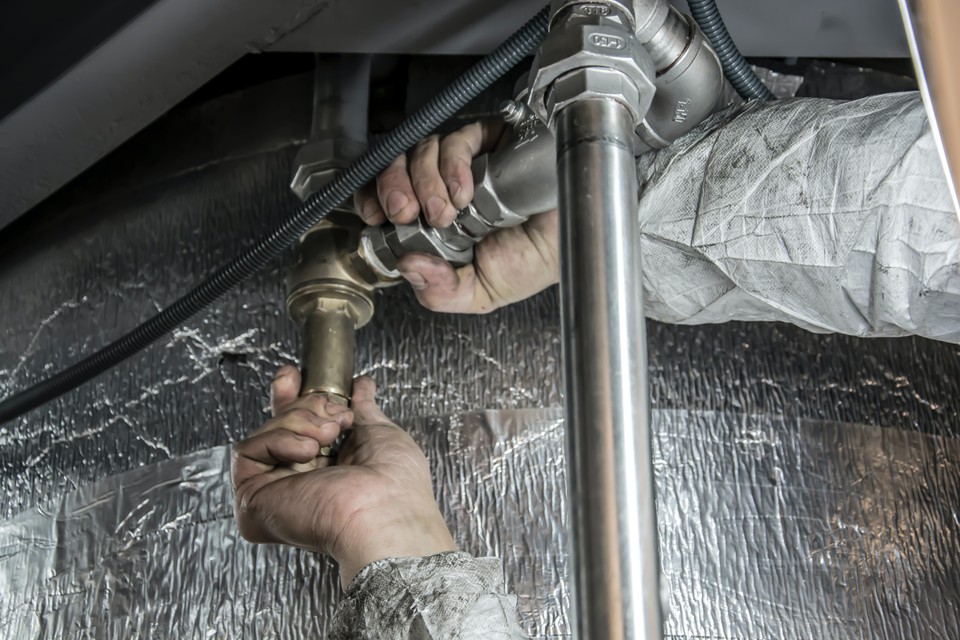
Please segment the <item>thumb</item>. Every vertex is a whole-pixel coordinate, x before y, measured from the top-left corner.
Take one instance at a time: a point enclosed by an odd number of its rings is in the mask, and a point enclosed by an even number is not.
[[[351,402],[351,407],[354,412],[354,425],[389,424],[394,424],[381,410],[375,400],[376,386],[373,380],[365,375],[354,380]]]
[[[399,260],[398,269],[402,276],[411,284],[420,303],[425,307],[433,311],[447,313],[482,313],[492,311],[496,307],[489,294],[483,287],[476,276],[476,271],[474,265],[467,265],[456,270],[443,259],[425,254],[408,254]]]

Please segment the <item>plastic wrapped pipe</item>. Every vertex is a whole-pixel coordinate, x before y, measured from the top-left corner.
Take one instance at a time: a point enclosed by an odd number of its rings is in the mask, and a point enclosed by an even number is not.
[[[675,638],[958,637],[960,484],[960,352],[954,344],[917,338],[863,340],[839,334],[815,334],[781,322],[686,326],[648,322],[649,363],[663,563],[671,593],[666,632]],[[326,628],[340,592],[332,566],[316,556],[280,547],[255,547],[238,539],[231,517],[226,448],[265,420],[268,382],[276,366],[295,359],[297,332],[281,305],[287,257],[147,352],[70,395],[0,429],[0,637],[36,639],[153,637],[318,638]],[[309,132],[310,80],[289,78],[172,114],[46,206],[0,254],[0,390],[21,387],[93,350],[171,299],[225,260],[296,201],[287,187],[296,146]],[[379,295],[377,316],[358,335],[357,367],[377,380],[386,411],[411,430],[431,458],[440,504],[460,544],[472,553],[501,555],[525,628],[544,638],[568,637],[563,473],[558,300],[555,290],[481,318],[429,314],[403,288]],[[682,243],[693,264],[714,265]]]
[[[693,324],[746,320],[787,321],[812,331],[875,337],[914,334],[955,343],[960,342],[960,225],[919,93],[881,95],[856,101],[802,100],[750,104],[718,115],[668,148],[640,158],[642,239],[648,316],[666,322]]]

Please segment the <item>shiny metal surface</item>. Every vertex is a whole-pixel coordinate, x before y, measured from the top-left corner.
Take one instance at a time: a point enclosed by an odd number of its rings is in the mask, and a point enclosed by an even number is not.
[[[360,225],[357,218],[340,213],[336,222],[328,218],[311,228],[298,242],[286,278],[287,289],[286,306],[288,314],[301,330],[300,366],[303,377],[301,393],[326,393],[336,397],[344,404],[350,396],[354,374],[355,331],[370,322],[374,312],[374,289],[396,283],[379,277],[369,269],[359,255]]]
[[[307,314],[303,322],[302,329],[300,368],[302,375],[301,395],[322,393],[337,397],[344,405],[351,395],[354,367],[355,333],[355,319],[346,307],[341,309],[317,309]]]
[[[960,439],[943,433],[935,435],[897,427],[790,418],[767,414],[671,409],[652,412],[664,574],[671,585],[667,635],[679,639],[725,638],[954,638],[960,636],[960,586],[957,582],[960,533],[957,517]],[[0,522],[0,637],[32,640],[224,637],[242,639],[306,640],[324,637],[339,599],[338,570],[321,556],[282,546],[253,546],[239,538],[232,518],[228,447],[222,446],[164,460],[63,490],[55,499]],[[502,557],[508,589],[518,595],[520,623],[533,638],[570,638],[569,593],[564,580],[569,540],[563,418],[559,408],[457,413],[449,416],[409,417],[402,423],[428,453],[441,508],[459,547],[476,555]],[[729,325],[702,337],[711,349],[747,338],[761,360],[782,370],[785,359],[770,343],[728,333]],[[745,401],[759,401],[757,388],[740,397]],[[886,391],[881,402],[890,407],[899,402]],[[99,451],[111,452],[108,438]]]
[[[649,417],[645,324],[642,301],[639,222],[636,213],[638,192],[633,153],[634,121],[629,111],[613,100],[587,99],[564,108],[558,113],[557,135],[564,360],[573,548],[573,576],[577,607],[577,627],[580,638],[657,639],[663,635],[657,526]]]
[[[921,175],[919,158],[933,149],[920,105],[894,95],[862,105],[792,101],[748,113],[730,129],[708,130],[669,152],[653,153],[640,169],[650,207],[641,211],[648,311],[673,323],[647,322],[661,560],[670,597],[664,632],[676,639],[960,638],[960,513],[960,352],[956,344],[914,337],[864,339],[800,329],[794,309],[778,310],[780,322],[729,322],[729,318],[770,317],[747,300],[810,302],[814,289],[766,287],[761,276],[799,256],[792,283],[813,282],[834,271],[903,275],[911,263],[884,270],[843,260],[844,255],[868,257],[884,229],[869,213],[845,214],[857,196],[839,177],[881,175],[888,165],[866,163],[893,144],[909,175]],[[323,637],[339,596],[337,572],[326,560],[292,548],[248,545],[237,537],[231,514],[227,446],[260,425],[269,415],[268,383],[278,365],[296,363],[299,332],[282,305],[289,254],[155,347],[91,384],[0,431],[0,637],[37,640],[218,637],[280,640]],[[292,77],[176,113],[63,193],[24,234],[0,250],[0,388],[13,389],[97,348],[220,265],[297,201],[288,186],[297,146],[310,136],[310,81]],[[411,431],[428,453],[442,510],[462,549],[503,558],[508,586],[520,596],[519,616],[533,637],[570,638],[570,594],[564,581],[569,560],[559,309],[556,289],[486,316],[460,316],[425,312],[405,286],[375,292],[379,312],[357,336],[356,368],[377,380],[385,411]],[[948,266],[923,239],[943,220],[941,188],[925,178],[920,206],[897,215],[896,246],[946,274]],[[803,199],[793,169],[802,158],[817,157],[820,192]],[[687,207],[697,194],[665,179],[672,172],[710,178],[702,211]],[[835,330],[904,336],[910,329],[852,320]],[[742,134],[757,130],[777,132],[773,149]],[[901,202],[902,184],[878,192],[888,207]],[[771,230],[789,242],[758,254]],[[808,131],[794,122],[812,122],[821,133],[805,147]],[[769,158],[791,150],[772,175]],[[752,149],[755,163],[730,171]],[[752,199],[736,198],[746,184],[755,187]],[[877,126],[876,112],[901,125]],[[798,189],[775,199],[786,183]],[[718,287],[702,294],[704,277]]]
[[[656,64],[655,93],[651,105],[637,131],[645,146],[650,149],[664,148],[696,127],[720,106],[725,106],[719,99],[726,85],[718,58],[694,20],[671,8],[659,31],[644,46]]]
[[[347,405],[353,388],[356,330],[369,323],[374,311],[373,290],[386,281],[367,267],[359,255],[360,225],[350,205],[343,205],[302,235],[296,245],[293,262],[287,273],[287,312],[301,329],[300,367],[302,375],[301,394],[323,393],[343,405]],[[363,55],[317,55],[313,77],[311,140],[297,152],[291,189],[302,201],[307,199],[364,150],[367,137],[371,57]]]
[[[460,211],[454,224],[444,229],[433,229],[422,217],[415,222],[405,225],[387,224],[363,230],[364,255],[373,270],[386,276],[394,275],[398,259],[407,253],[416,252],[439,256],[457,266],[470,263],[473,258],[473,246],[494,230],[520,225],[532,215],[554,209],[556,205],[556,175],[554,165],[555,147],[553,135],[543,122],[524,103],[509,100],[503,107],[506,129],[497,149],[474,159],[472,169],[475,187],[473,201]]]
[[[291,188],[301,200],[305,200],[330,180],[338,169],[345,168],[365,150],[367,141],[368,117],[372,56],[356,54],[319,54],[314,57],[312,116],[310,141],[299,150],[295,161]]]
[[[365,255],[373,271],[395,277],[397,260],[407,252],[429,253],[458,266],[472,262],[474,244],[496,229],[520,225],[531,215],[556,208],[553,137],[546,123],[552,123],[553,114],[568,104],[588,96],[616,99],[632,111],[640,140],[635,153],[663,148],[701,123],[716,107],[725,84],[719,62],[694,21],[669,7],[665,0],[652,0],[614,7],[564,0],[553,5],[566,16],[555,25],[533,64],[526,102],[512,101],[503,106],[507,133],[496,151],[476,157],[472,166],[476,188],[473,202],[461,211],[455,223],[446,229],[434,229],[422,219],[408,225],[386,225],[364,231]],[[647,38],[645,42],[628,31],[639,18],[638,33]],[[615,50],[595,43],[609,41],[624,44]]]
[[[552,14],[549,34],[538,49],[529,75],[529,93],[526,100],[533,112],[553,129],[555,125],[554,116],[566,101],[552,97],[557,81],[568,74],[594,69],[603,69],[617,72],[623,83],[633,85],[630,89],[617,87],[610,92],[620,97],[626,90],[628,95],[622,99],[627,108],[634,111],[638,123],[655,91],[653,83],[655,67],[649,55],[633,31],[632,24],[624,19],[617,8],[603,3],[584,3],[567,7],[561,3],[561,14]]]

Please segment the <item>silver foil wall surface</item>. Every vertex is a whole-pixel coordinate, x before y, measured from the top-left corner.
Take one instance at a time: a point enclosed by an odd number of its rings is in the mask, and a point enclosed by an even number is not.
[[[960,523],[956,517],[960,494],[960,440],[866,425],[706,412],[658,411],[653,415],[662,559],[669,595],[668,636],[680,638],[956,638],[960,632]],[[10,638],[196,637],[321,638],[329,623],[338,595],[336,567],[318,555],[279,546],[254,546],[238,538],[232,519],[228,447],[218,447],[122,474],[70,492],[46,508],[28,510],[0,526],[0,631]],[[502,557],[509,589],[518,594],[520,620],[534,637],[568,637],[567,594],[563,581],[567,560],[564,424],[559,410],[505,410],[410,420],[407,427],[430,455],[439,500],[459,546],[475,554]]]
[[[957,439],[960,435],[960,348],[919,338],[868,340],[808,333],[786,324],[750,323],[681,327],[649,322],[650,389],[656,417],[663,561],[672,589],[668,629],[678,637],[957,637]],[[286,257],[141,355],[74,392],[0,429],[2,636],[21,637],[159,637],[299,637],[322,632],[338,593],[327,563],[295,551],[245,545],[233,532],[223,474],[223,450],[195,453],[240,439],[266,417],[268,382],[276,365],[295,359],[297,336],[282,307]],[[0,393],[21,389],[96,349],[165,305],[228,259],[296,203],[287,188],[293,155],[309,129],[310,79],[292,77],[172,113],[0,237]],[[485,317],[439,316],[421,310],[407,290],[397,288],[380,296],[376,320],[359,334],[358,367],[379,381],[386,411],[415,430],[434,462],[441,501],[463,547],[477,553],[501,553],[529,629],[548,636],[567,633],[561,576],[564,564],[559,319],[555,290]]]

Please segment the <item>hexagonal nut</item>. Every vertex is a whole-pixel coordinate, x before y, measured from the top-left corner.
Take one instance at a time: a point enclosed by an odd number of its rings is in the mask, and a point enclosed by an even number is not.
[[[294,161],[295,170],[291,183],[291,189],[301,200],[305,200],[333,178],[337,171],[347,166],[364,152],[364,146],[356,142],[341,138],[331,138],[313,141],[303,146],[299,151]]]
[[[387,242],[386,233],[391,229],[387,224],[375,227],[368,227],[361,233],[360,248],[360,255],[375,273],[385,278],[396,278],[400,275],[397,269],[397,257]]]
[[[490,155],[486,154],[475,158],[472,164],[472,172],[474,180],[474,197],[472,202],[477,218],[483,220],[487,226],[486,234],[496,228],[503,228],[516,226],[523,223],[528,217],[518,215],[503,203],[496,185],[494,172],[489,169]],[[473,235],[478,236],[476,232],[478,225],[474,224],[470,231]],[[513,153],[524,153],[520,149]]]
[[[530,106],[539,117],[552,125],[551,115],[547,105],[547,96],[551,87],[558,78],[580,68],[595,67],[612,69],[620,72],[632,80],[641,96],[654,94],[655,68],[650,56],[632,33],[616,27],[579,24],[560,26],[552,30],[541,46],[535,59],[529,101]]]
[[[552,0],[551,5],[551,14],[555,20],[563,20],[571,22],[581,22],[591,24],[615,24],[631,31],[635,30],[636,17],[635,13],[634,0],[607,0],[599,2],[590,2],[582,0]],[[657,0],[662,2],[666,0]]]
[[[618,71],[595,67],[578,69],[558,78],[555,82],[549,95],[547,107],[551,121],[563,107],[582,99],[599,98],[613,99],[624,105],[631,113],[635,128],[641,123],[650,106],[654,96],[652,92],[642,94],[631,80]]]
[[[442,258],[458,266],[471,262],[473,258],[473,239],[465,235],[454,225],[445,229],[434,229],[419,218],[414,223],[395,226],[390,224],[364,229],[361,240],[361,255],[375,272],[389,278],[399,275],[396,270],[399,258],[410,253],[424,253]]]

